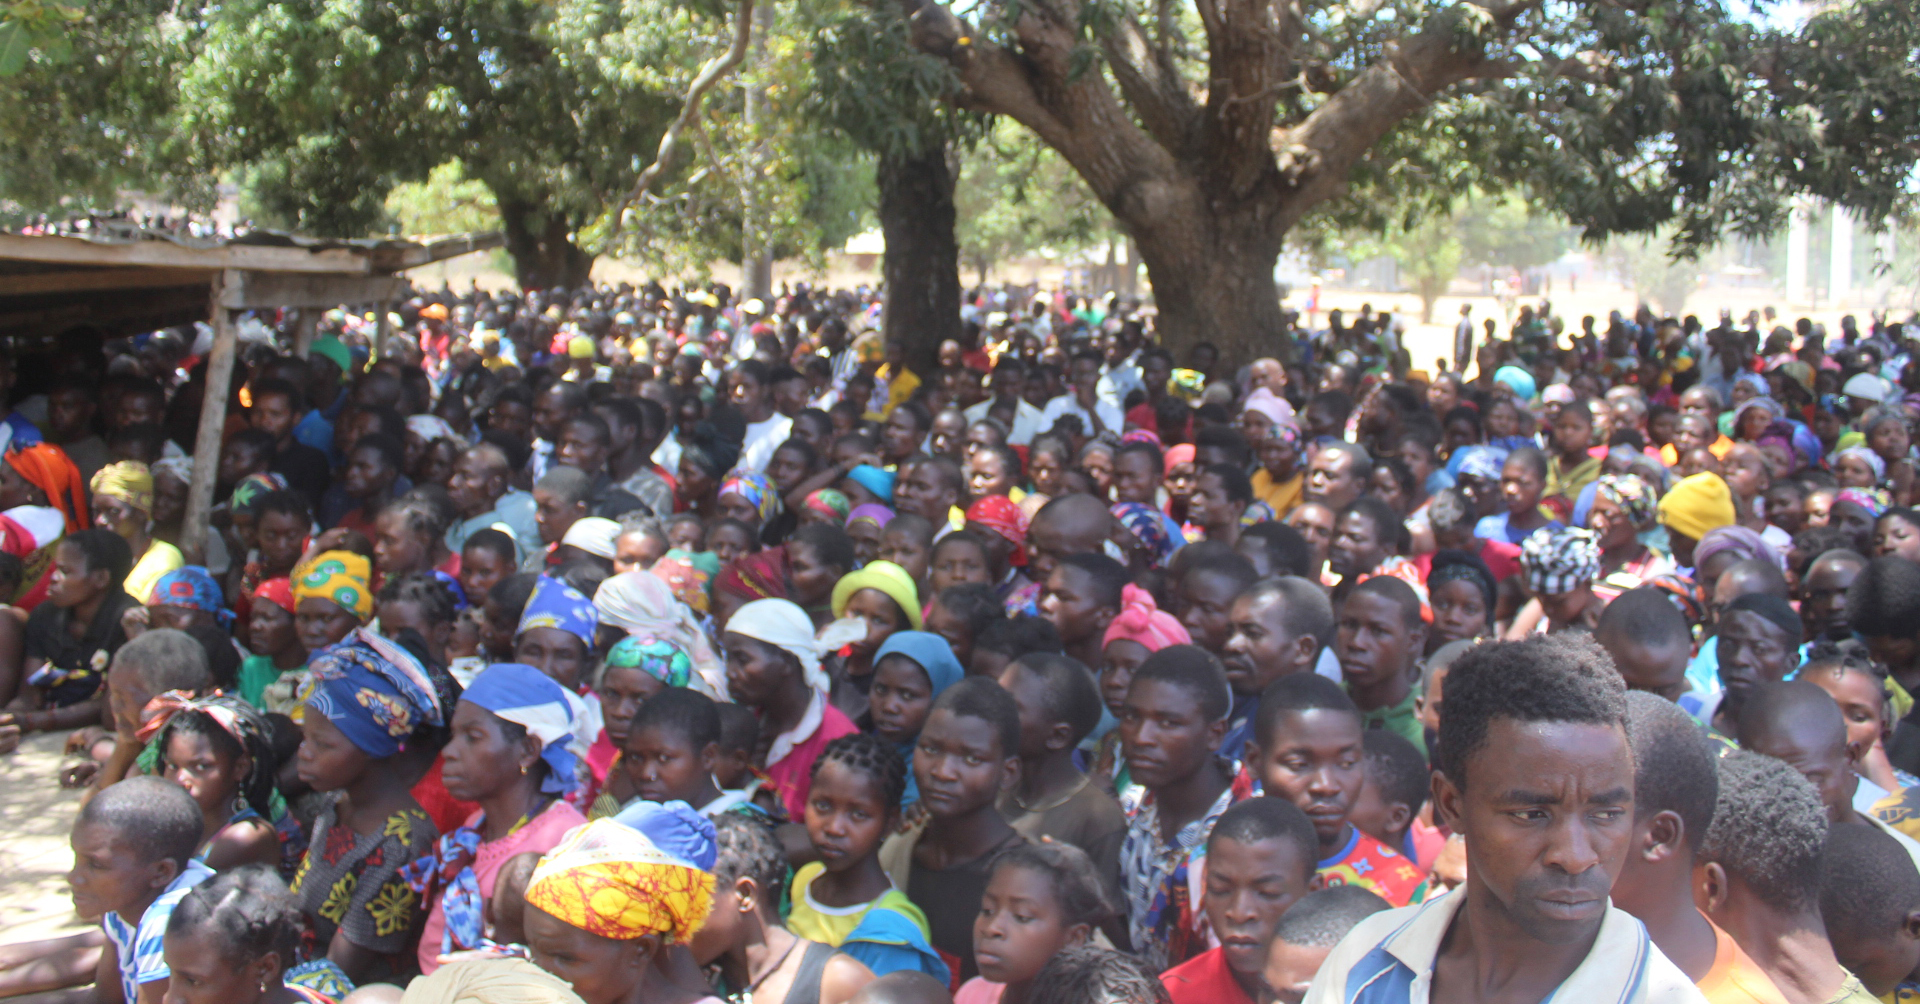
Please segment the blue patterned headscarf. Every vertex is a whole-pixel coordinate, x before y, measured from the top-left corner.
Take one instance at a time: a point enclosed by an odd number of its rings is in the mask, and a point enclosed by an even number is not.
[[[694,865],[703,871],[712,871],[717,859],[717,840],[715,827],[711,821],[694,810],[684,801],[676,800],[663,803],[639,800],[615,815],[614,820],[645,835],[660,850]]]
[[[591,599],[559,580],[543,576],[535,584],[516,631],[516,636],[534,628],[555,628],[582,638],[588,652],[593,651],[598,621],[597,611]]]
[[[549,768],[549,775],[542,784],[542,792],[562,796],[579,786],[579,755],[586,747],[577,730],[584,707],[580,700],[538,669],[519,663],[502,663],[486,666],[461,695],[461,700],[481,707],[504,720],[518,724],[542,744],[542,758]]]
[[[1139,502],[1121,502],[1110,506],[1110,513],[1140,541],[1148,555],[1150,567],[1161,567],[1186,542],[1178,524],[1157,508]]]
[[[147,606],[174,606],[206,612],[214,615],[219,625],[224,628],[232,624],[235,614],[225,606],[223,593],[219,585],[204,567],[188,565],[169,571],[157,579],[146,601]]]
[[[634,635],[622,639],[611,648],[605,660],[606,668],[627,668],[639,670],[669,687],[687,687],[692,675],[692,661],[686,650],[673,642],[651,635]]]
[[[305,706],[328,719],[359,749],[378,760],[402,751],[406,739],[421,725],[439,726],[446,720],[434,686],[422,664],[402,647],[364,628],[356,628],[340,642],[315,653],[307,664],[314,687]]]

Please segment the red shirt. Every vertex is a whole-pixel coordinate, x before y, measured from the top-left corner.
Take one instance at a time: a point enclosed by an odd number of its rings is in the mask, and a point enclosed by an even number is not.
[[[1215,947],[1163,973],[1161,979],[1173,1004],[1254,1004],[1233,974],[1225,959],[1223,948]]]
[[[442,776],[443,758],[437,757],[430,769],[410,792],[432,820],[441,834],[450,833],[462,825],[466,819],[479,810],[478,803],[456,800],[445,787]]]
[[[773,790],[787,811],[790,821],[803,821],[805,807],[811,784],[811,769],[826,745],[835,738],[858,731],[849,718],[831,703],[826,703],[821,722],[810,737],[794,746],[779,761],[768,764],[766,772]]]

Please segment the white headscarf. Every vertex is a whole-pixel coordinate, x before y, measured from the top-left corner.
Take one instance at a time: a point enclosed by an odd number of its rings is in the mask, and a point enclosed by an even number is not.
[[[744,605],[727,621],[726,630],[776,646],[793,654],[800,661],[807,686],[822,694],[830,690],[830,683],[821,666],[821,660],[824,655],[864,636],[864,624],[857,625],[862,629],[848,638],[849,622],[837,621],[824,629],[821,637],[816,639],[811,619],[799,606],[785,599],[760,599]]]
[[[670,587],[656,575],[646,570],[635,570],[605,579],[594,594],[594,602],[601,624],[613,626],[634,635],[650,635],[677,645],[687,653],[697,674],[690,682],[693,688],[719,701],[730,701],[724,666],[690,609],[675,597]]]

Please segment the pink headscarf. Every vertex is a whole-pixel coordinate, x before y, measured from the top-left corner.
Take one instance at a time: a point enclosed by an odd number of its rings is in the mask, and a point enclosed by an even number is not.
[[[1192,640],[1188,632],[1174,616],[1158,609],[1152,595],[1145,590],[1133,585],[1123,587],[1121,611],[1109,624],[1102,642],[1102,648],[1118,639],[1132,640],[1153,653],[1168,646],[1191,644]]]
[[[1164,462],[1168,469],[1181,464],[1190,464],[1195,462],[1196,448],[1191,444],[1182,443],[1169,448],[1165,451]]]
[[[1242,411],[1255,411],[1261,413],[1277,426],[1294,421],[1294,411],[1290,403],[1274,394],[1271,390],[1263,386],[1255,390],[1247,397]]]

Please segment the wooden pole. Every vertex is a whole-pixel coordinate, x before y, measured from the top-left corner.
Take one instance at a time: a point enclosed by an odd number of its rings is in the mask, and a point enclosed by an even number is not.
[[[193,455],[195,459],[180,543],[183,554],[190,564],[203,564],[218,463],[226,417],[226,410],[236,354],[236,330],[224,301],[225,289],[240,282],[239,273],[233,269],[217,273],[210,285],[210,320],[214,334],[206,375],[206,386]]]
[[[296,356],[303,359],[307,358],[316,333],[317,323],[321,313],[319,309],[311,307],[302,307],[295,310],[293,352]]]
[[[383,358],[386,345],[391,329],[389,303],[383,301],[375,304],[376,318],[375,334],[371,348],[371,361],[377,361]]]

